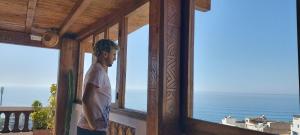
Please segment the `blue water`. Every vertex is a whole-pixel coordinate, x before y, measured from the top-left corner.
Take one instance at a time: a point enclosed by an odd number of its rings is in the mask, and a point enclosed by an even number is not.
[[[15,106],[30,107],[34,100],[38,100],[44,105],[42,106],[47,106],[48,104],[48,99],[50,95],[49,88],[45,87],[5,87],[2,99],[2,106]]]
[[[200,119],[220,123],[224,117],[229,115],[242,120],[246,117],[254,117],[260,115],[265,115],[268,119],[288,122],[292,120],[292,116],[296,114],[300,114],[299,107],[299,98],[298,94],[273,94],[251,93],[210,92],[194,92],[194,103],[193,118]],[[6,87],[3,96],[3,106],[31,106],[33,100],[40,100],[44,105],[48,105],[48,98],[50,95],[49,88],[24,88],[10,87]],[[131,109],[142,111],[147,111],[147,94],[146,90],[127,90],[125,97],[125,107]]]
[[[268,119],[272,120],[283,121],[292,121],[292,116],[299,113],[299,98],[298,94],[273,94],[251,93],[233,93],[227,92],[229,93],[221,92],[200,92],[194,94],[194,104],[193,117],[196,118],[209,121],[220,123],[222,118],[229,115],[242,120],[246,117],[254,117],[260,115],[265,115]]]

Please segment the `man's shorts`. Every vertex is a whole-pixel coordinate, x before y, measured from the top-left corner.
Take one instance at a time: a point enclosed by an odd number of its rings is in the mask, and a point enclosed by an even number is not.
[[[84,128],[77,127],[77,135],[106,135],[106,132],[104,131],[93,131],[86,129],[82,129]]]

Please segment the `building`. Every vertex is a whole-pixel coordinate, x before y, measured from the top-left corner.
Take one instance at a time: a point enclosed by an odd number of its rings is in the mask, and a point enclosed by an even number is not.
[[[291,126],[291,135],[299,135],[300,133],[300,115],[295,115],[294,114],[293,119]]]
[[[268,120],[264,115],[262,115],[257,117],[251,118],[245,118],[245,120],[243,121],[239,121],[236,119],[230,116],[228,116],[223,119],[222,120],[222,124],[232,126],[249,129],[252,130],[268,133],[274,134],[287,135],[290,133],[290,124],[285,122],[281,122],[273,121]],[[298,123],[300,122],[298,118]],[[299,127],[298,130],[299,132]]]
[[[264,115],[262,115],[257,117],[251,118],[246,118],[245,121],[245,127],[248,129],[255,130],[263,132],[271,133],[273,134],[288,135],[290,131],[290,124],[286,122],[281,122],[268,120]]]
[[[230,116],[226,116],[226,118],[225,116],[223,120],[222,118],[222,124],[232,126],[240,127],[241,128],[245,128],[245,122],[243,121],[238,121],[237,119]]]

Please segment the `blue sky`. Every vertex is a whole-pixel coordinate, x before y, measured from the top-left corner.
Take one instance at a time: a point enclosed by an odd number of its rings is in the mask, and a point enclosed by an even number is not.
[[[212,6],[211,11],[205,13],[197,11],[195,16],[196,20],[195,25],[195,48],[194,87],[196,91],[266,92],[290,93],[294,93],[298,92],[297,50],[296,27],[296,17],[295,0],[212,0]],[[49,87],[50,83],[55,83],[57,79],[58,61],[59,51],[52,49],[43,49],[39,48],[16,46],[9,46],[1,43],[0,48],[0,86],[43,87]],[[129,35],[128,43],[127,78],[126,89],[146,89],[147,85],[148,41],[148,31],[149,27],[146,26]],[[115,87],[115,76],[116,62],[109,72],[113,87]],[[92,59],[90,55],[86,55],[86,60]],[[86,61],[84,66],[87,67],[90,63]]]
[[[296,7],[295,0],[212,0],[212,4],[211,11],[206,13],[196,12],[195,35],[195,77],[194,82],[196,90],[205,91],[221,91],[244,92],[288,93],[293,93],[298,92],[297,50],[296,25]]]
[[[12,45],[4,44],[0,43],[0,86],[17,87],[49,87],[51,83],[56,83],[57,78],[58,66],[58,59],[59,51],[54,49],[47,49],[21,46],[17,45]]]

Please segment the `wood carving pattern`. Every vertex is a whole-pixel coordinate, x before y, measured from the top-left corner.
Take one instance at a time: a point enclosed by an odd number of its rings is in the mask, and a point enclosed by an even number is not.
[[[121,124],[116,122],[110,121],[109,128],[108,132],[109,131],[108,135],[135,135],[135,128],[124,125]]]
[[[176,112],[176,111],[178,107],[176,104],[177,97],[176,94],[178,90],[177,80],[179,79],[178,76],[178,72],[176,72],[178,66],[178,48],[180,44],[180,40],[179,42],[180,37],[179,32],[180,34],[180,1],[168,0],[167,3],[167,34],[166,39],[167,43],[167,52],[166,56],[167,60],[166,71],[166,109],[167,117],[172,119],[176,116],[178,112]]]
[[[153,90],[154,88],[154,91],[157,87],[158,78],[157,77],[158,72],[157,71],[157,57],[152,57],[151,64],[152,62],[150,74],[151,77],[149,81],[150,81],[149,86],[150,90]]]

